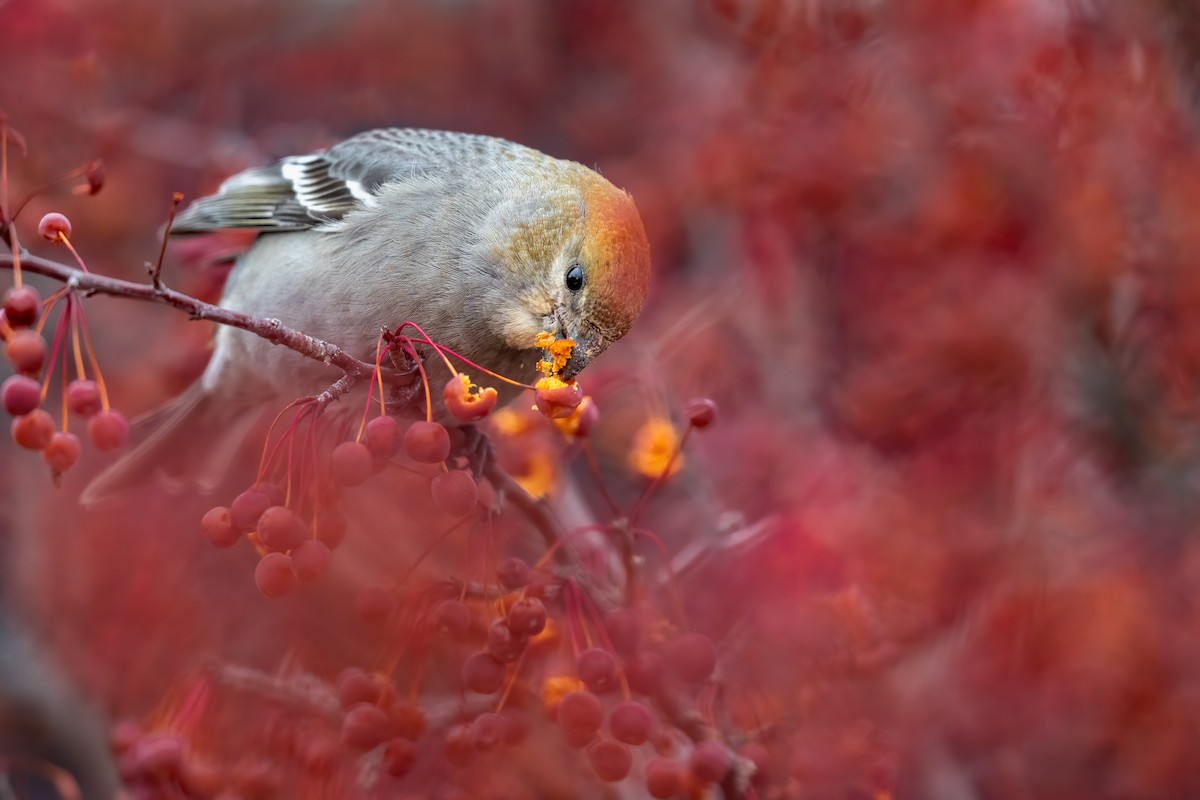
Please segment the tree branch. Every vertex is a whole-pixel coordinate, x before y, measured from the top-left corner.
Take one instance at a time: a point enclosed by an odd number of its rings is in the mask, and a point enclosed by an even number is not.
[[[208,320],[252,333],[274,344],[283,346],[309,358],[341,369],[356,378],[371,378],[374,374],[375,366],[354,357],[335,345],[286,326],[280,320],[256,317],[204,302],[183,293],[161,286],[142,284],[83,271],[55,261],[24,253],[20,258],[20,269],[57,280],[78,291],[160,303],[185,311],[193,320]],[[410,385],[416,378],[415,374],[406,374],[391,370],[384,370],[384,381],[392,385]],[[0,252],[0,268],[12,269],[14,264],[13,254]]]

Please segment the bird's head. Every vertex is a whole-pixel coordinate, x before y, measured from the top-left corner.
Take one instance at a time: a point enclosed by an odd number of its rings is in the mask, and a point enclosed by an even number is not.
[[[553,189],[512,200],[505,236],[498,255],[508,268],[501,270],[509,284],[506,295],[517,300],[502,317],[503,337],[512,345],[522,349],[529,348],[537,332],[546,331],[577,343],[560,376],[570,380],[609,346],[627,333],[643,307],[650,279],[649,245],[644,227],[631,197],[591,170],[572,164],[566,175],[557,176]]]

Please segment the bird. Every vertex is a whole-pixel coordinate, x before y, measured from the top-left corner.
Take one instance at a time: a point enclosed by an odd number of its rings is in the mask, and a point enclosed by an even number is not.
[[[650,249],[645,227],[631,195],[584,165],[492,136],[415,128],[387,128],[363,132],[325,149],[245,170],[225,180],[214,194],[197,199],[176,218],[168,233],[177,237],[237,229],[259,232],[228,276],[220,306],[280,323],[336,345],[364,361],[373,362],[380,330],[416,322],[435,342],[499,374],[528,383],[536,374],[541,353],[533,342],[542,331],[576,342],[560,376],[569,381],[628,331],[643,309],[651,278]],[[179,462],[188,442],[202,442],[210,454],[183,468],[216,483],[262,408],[325,390],[339,375],[337,370],[237,328],[218,326],[209,363],[198,380],[178,396],[134,421],[131,449],[89,484],[80,497],[86,507],[117,497],[152,476],[168,460]]]

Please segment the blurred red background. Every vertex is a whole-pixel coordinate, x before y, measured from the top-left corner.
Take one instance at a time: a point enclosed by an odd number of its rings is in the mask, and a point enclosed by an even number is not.
[[[636,198],[653,245],[655,275],[650,304],[634,331],[586,375],[606,420],[597,442],[613,492],[627,501],[642,485],[622,464],[636,426],[701,394],[718,400],[719,425],[690,440],[686,468],[649,507],[645,521],[676,553],[759,523],[766,532],[746,547],[694,564],[680,576],[690,615],[718,642],[731,730],[771,752],[761,797],[1170,798],[1200,795],[1193,745],[1200,730],[1200,547],[1198,535],[1200,384],[1200,167],[1196,107],[1200,20],[1188,2],[1010,0],[663,0],[326,0],[167,2],[144,0],[0,0],[0,105],[30,146],[11,168],[16,196],[95,156],[108,165],[101,195],[39,194],[21,216],[28,227],[49,209],[70,215],[76,244],[94,271],[142,280],[175,190],[195,198],[236,170],[377,126],[433,127],[497,135],[593,166]],[[285,607],[258,598],[245,567],[204,546],[193,526],[206,505],[147,495],[141,509],[83,514],[71,506],[82,475],[55,491],[36,458],[5,445],[8,604],[96,708],[115,717],[151,715],[187,672],[214,659],[272,671],[294,658],[324,677],[369,657],[378,645],[358,624],[339,582]],[[118,405],[135,414],[178,392],[202,369],[208,330],[164,309],[98,297],[87,308]],[[208,299],[218,297],[223,271],[202,264],[208,252],[187,242],[168,249],[167,282]],[[348,560],[344,573],[399,568],[413,544]],[[592,796],[586,777],[533,796]]]

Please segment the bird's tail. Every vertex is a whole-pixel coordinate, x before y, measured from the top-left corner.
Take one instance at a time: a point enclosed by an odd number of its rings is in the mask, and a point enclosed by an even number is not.
[[[131,425],[132,449],[96,477],[81,494],[80,501],[87,508],[118,500],[134,491],[152,484],[177,491],[187,488],[209,494],[221,483],[257,417],[250,413],[232,413],[226,398],[214,395],[197,382],[177,397],[134,420]]]

